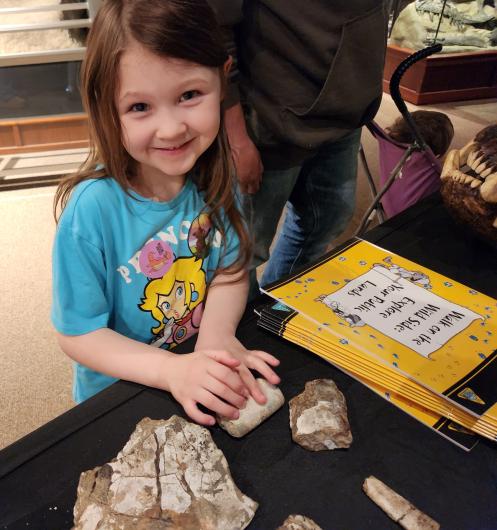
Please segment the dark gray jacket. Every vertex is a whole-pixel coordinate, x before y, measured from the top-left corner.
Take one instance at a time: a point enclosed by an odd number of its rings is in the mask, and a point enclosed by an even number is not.
[[[382,74],[386,47],[387,11],[385,0],[208,0],[217,14],[221,26],[232,29],[231,54],[238,54],[239,84],[242,101],[255,111],[257,119],[252,125],[259,147],[287,144],[312,151],[323,143],[337,140],[372,119],[378,109],[382,92]],[[231,89],[230,104],[237,100],[236,90]]]

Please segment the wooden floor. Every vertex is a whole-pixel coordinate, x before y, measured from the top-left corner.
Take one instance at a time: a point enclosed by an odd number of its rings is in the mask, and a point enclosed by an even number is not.
[[[1,291],[0,320],[3,324],[0,328],[0,447],[5,446],[71,407],[71,363],[58,349],[49,318],[51,294],[51,249],[55,226],[52,216],[53,187],[0,192],[0,247],[5,253],[0,263]],[[426,108],[446,112],[453,122],[455,130],[454,147],[461,147],[471,139],[476,132],[497,118],[497,100],[449,103]],[[339,241],[351,236],[371,198],[364,174],[360,168],[359,173],[356,211],[353,220]],[[399,114],[389,96],[385,96],[376,120],[383,127],[388,126]],[[371,170],[377,174],[378,162],[376,142],[366,130],[363,134],[363,145]],[[45,158],[42,164],[47,168],[55,162]],[[415,108],[409,104],[410,111]]]

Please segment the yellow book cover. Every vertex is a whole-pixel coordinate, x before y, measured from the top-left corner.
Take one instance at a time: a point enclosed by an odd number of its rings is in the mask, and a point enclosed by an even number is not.
[[[382,362],[431,390],[446,397],[476,416],[483,414],[493,420],[497,420],[497,366],[496,360],[497,314],[497,301],[485,295],[420,265],[363,240],[355,240],[335,253],[330,253],[318,262],[283,282],[270,285],[265,290],[269,295],[305,316],[320,327],[322,334],[334,334],[345,348],[348,344]]]

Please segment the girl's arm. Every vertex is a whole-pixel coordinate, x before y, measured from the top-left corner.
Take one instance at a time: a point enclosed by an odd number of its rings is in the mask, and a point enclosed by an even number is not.
[[[110,376],[135,382],[171,392],[192,419],[202,424],[211,425],[216,422],[213,417],[200,411],[196,405],[200,403],[214,412],[226,417],[236,418],[240,415],[238,409],[245,405],[247,393],[245,386],[235,369],[241,362],[226,351],[207,349],[189,354],[181,355],[154,347],[126,337],[108,328],[104,328],[82,335],[71,336],[57,333],[60,348],[72,359],[94,370]]]
[[[248,275],[245,270],[236,275],[223,274],[216,277],[213,281],[209,289],[198,336],[195,351],[202,351],[206,349],[211,349],[227,351],[242,362],[236,369],[255,400],[259,403],[264,403],[266,399],[249,369],[256,370],[272,384],[277,384],[281,381],[272,368],[279,364],[279,360],[266,352],[255,350],[247,350],[235,336],[236,329],[245,309],[249,286]]]

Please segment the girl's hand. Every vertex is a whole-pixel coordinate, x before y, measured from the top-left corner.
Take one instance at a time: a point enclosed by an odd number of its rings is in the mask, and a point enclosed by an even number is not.
[[[215,417],[199,411],[198,403],[226,418],[237,419],[239,415],[239,409],[244,407],[249,393],[242,379],[242,375],[236,371],[240,365],[240,361],[226,351],[218,350],[201,350],[185,355],[175,355],[169,359],[167,379],[170,392],[182,406],[190,418],[202,425],[215,425]]]
[[[249,350],[244,347],[236,337],[232,336],[223,343],[223,347],[230,352],[232,356],[240,361],[240,365],[235,369],[240,375],[243,382],[256,402],[263,405],[267,400],[250,370],[254,370],[258,372],[271,384],[276,385],[280,384],[280,379],[271,367],[275,367],[279,365],[280,361],[272,355],[266,352],[258,350]]]

